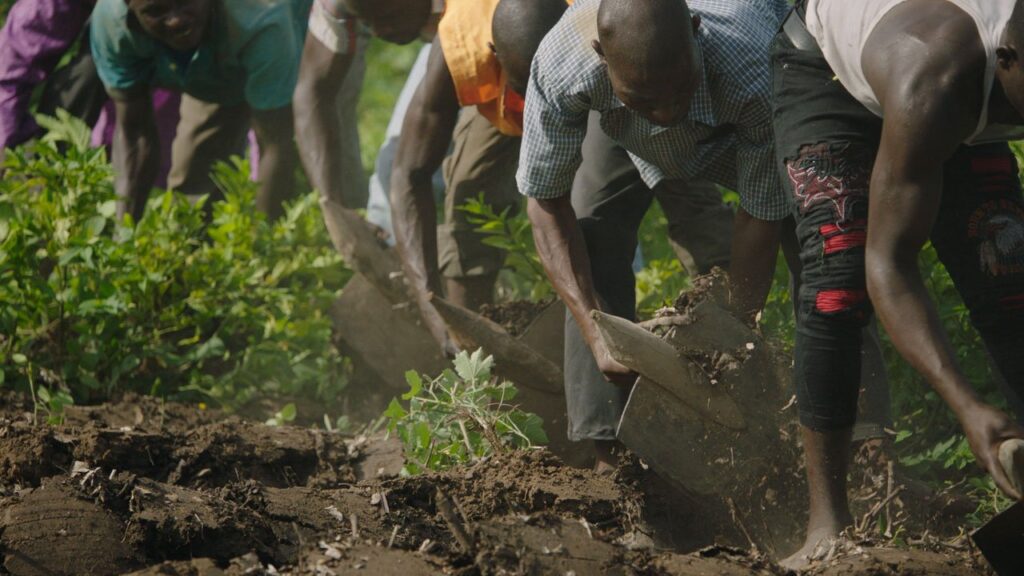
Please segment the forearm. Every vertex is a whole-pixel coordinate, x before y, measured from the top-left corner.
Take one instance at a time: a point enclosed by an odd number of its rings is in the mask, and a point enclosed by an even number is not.
[[[781,235],[781,221],[774,222],[757,219],[741,208],[736,213],[730,269],[731,293],[730,306],[735,314],[751,322],[756,315],[764,306],[773,281]]]
[[[284,210],[283,203],[292,196],[294,184],[294,175],[298,160],[295,150],[290,140],[275,139],[274,141],[264,143],[261,147],[260,171],[259,176],[260,189],[256,201],[256,207],[268,215],[269,219],[274,220],[283,214]]]
[[[967,409],[977,404],[979,399],[955,360],[955,353],[945,333],[944,328],[918,270],[916,257],[903,257],[883,256],[869,249],[867,256],[868,288],[876,311],[898,351],[908,363],[922,375],[958,416],[962,416]]]
[[[441,293],[441,284],[438,266],[436,208],[433,197],[431,178],[432,171],[426,169],[412,170],[399,165],[393,169],[391,179],[391,209],[396,243],[407,279],[415,293],[422,296],[429,292]]]
[[[590,315],[592,311],[602,309],[594,286],[589,258],[583,236],[568,196],[562,198],[547,200],[529,199],[527,211],[531,222],[538,255],[552,285],[576,320],[586,341],[592,345],[597,338],[597,332]]]
[[[119,216],[130,213],[136,221],[143,215],[147,196],[155,181],[159,169],[160,145],[155,125],[134,126],[131,122],[118,121],[115,131],[113,146],[113,164],[115,175],[115,190],[120,201]]]
[[[313,188],[326,198],[343,206],[344,199],[341,193],[344,175],[341,171],[341,134],[338,128],[340,121],[335,100],[338,94],[313,86],[298,89],[295,94],[295,125],[300,159]],[[352,209],[362,206],[344,206]]]

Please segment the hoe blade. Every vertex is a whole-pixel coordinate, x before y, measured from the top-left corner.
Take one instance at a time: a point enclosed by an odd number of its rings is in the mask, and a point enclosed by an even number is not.
[[[997,573],[1001,576],[1019,576],[1024,574],[1024,503],[1019,502],[996,516],[972,534],[972,539]]]

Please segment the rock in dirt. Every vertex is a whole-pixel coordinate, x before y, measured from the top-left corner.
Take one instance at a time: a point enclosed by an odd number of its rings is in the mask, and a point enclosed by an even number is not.
[[[130,546],[123,541],[124,529],[119,520],[111,513],[62,483],[53,482],[5,503],[0,525],[5,570],[13,576],[47,576],[88,574],[99,576],[123,574],[143,565]]]

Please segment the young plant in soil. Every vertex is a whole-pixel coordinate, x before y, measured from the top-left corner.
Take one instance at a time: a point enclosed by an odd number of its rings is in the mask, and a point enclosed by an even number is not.
[[[441,470],[480,459],[490,455],[531,448],[548,443],[541,418],[534,414],[524,412],[512,404],[518,392],[512,383],[496,381],[492,376],[494,361],[492,356],[485,356],[481,349],[471,354],[463,350],[454,358],[453,369],[447,369],[438,377],[425,379],[413,371],[407,372],[406,377],[410,390],[400,398],[408,403],[408,409],[396,398],[392,400],[384,415],[387,420],[389,432],[396,434],[404,445],[406,462],[403,473],[413,475],[430,470]]]

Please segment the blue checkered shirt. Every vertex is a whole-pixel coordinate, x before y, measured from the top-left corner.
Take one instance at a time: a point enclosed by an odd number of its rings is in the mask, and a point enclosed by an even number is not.
[[[703,55],[703,80],[693,100],[687,121],[672,127],[657,126],[625,106],[613,93],[605,66],[591,46],[597,35],[597,13],[601,0],[577,0],[543,41],[534,60],[526,100],[523,141],[517,181],[523,195],[544,200],[569,195],[578,165],[590,110],[600,112],[602,129],[629,152],[649,188],[666,179],[706,179],[739,192],[742,207],[752,216],[765,220],[780,220],[791,212],[776,169],[772,125],[769,47],[789,8],[787,0],[689,0],[690,10],[702,18],[697,40]]]

